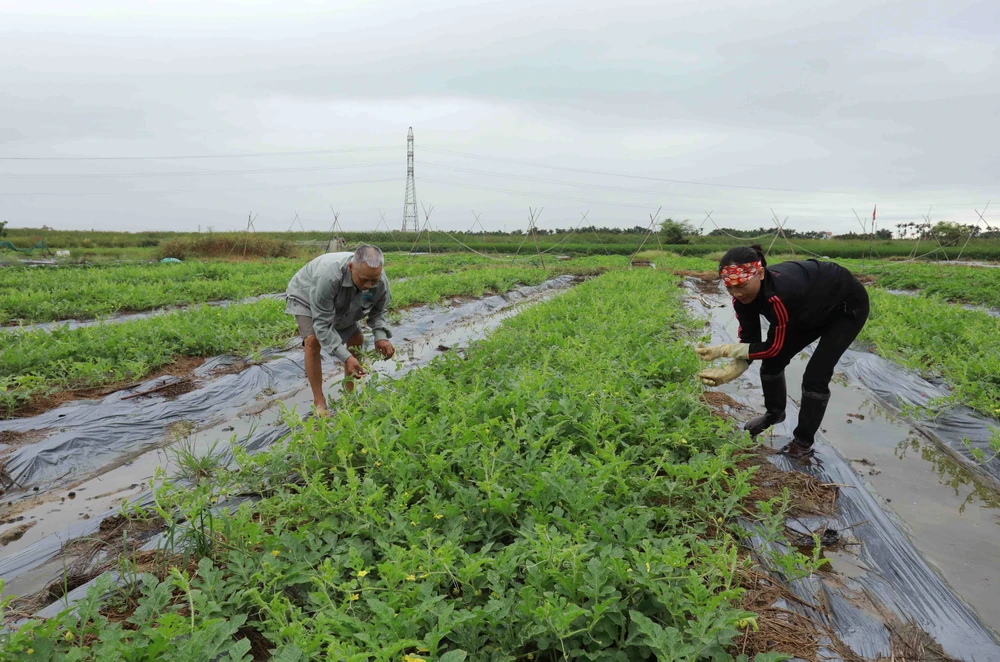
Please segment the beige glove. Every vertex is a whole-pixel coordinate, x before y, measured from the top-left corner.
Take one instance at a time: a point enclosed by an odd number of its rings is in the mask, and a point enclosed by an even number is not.
[[[698,377],[701,378],[702,383],[709,386],[719,386],[730,382],[742,375],[745,371],[749,369],[749,362],[743,359],[734,359],[728,366],[721,368],[709,368],[698,373]]]
[[[749,357],[749,349],[750,345],[746,343],[739,343],[735,344],[725,344],[707,347],[700,345],[694,349],[702,360],[711,361],[720,358],[742,359],[747,360]]]

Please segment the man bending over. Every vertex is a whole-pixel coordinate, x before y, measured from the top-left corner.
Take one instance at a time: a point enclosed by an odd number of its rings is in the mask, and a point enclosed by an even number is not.
[[[388,339],[393,335],[385,316],[391,297],[388,280],[383,270],[384,258],[380,248],[364,244],[354,252],[328,253],[313,259],[295,274],[286,290],[287,300],[285,312],[294,316],[304,345],[306,374],[312,391],[316,413],[322,416],[328,412],[322,388],[321,349],[344,364],[346,391],[353,391],[353,379],[361,377],[366,373],[352,352],[363,345],[363,334],[359,322],[366,317],[375,339],[375,349],[386,358],[391,358],[396,350]]]

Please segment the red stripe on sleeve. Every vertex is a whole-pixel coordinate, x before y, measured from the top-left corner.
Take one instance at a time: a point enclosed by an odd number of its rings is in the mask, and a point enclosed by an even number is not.
[[[786,309],[776,294],[769,299],[776,316],[777,323],[771,345],[765,351],[750,354],[748,358],[752,360],[773,358],[779,354],[783,345],[788,317]]]

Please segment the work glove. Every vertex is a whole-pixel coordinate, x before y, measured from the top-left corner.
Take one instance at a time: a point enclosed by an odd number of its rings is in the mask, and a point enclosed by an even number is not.
[[[728,383],[736,379],[749,369],[749,362],[743,359],[735,359],[730,364],[725,367],[719,368],[709,368],[698,373],[698,376],[705,385],[713,387]]]
[[[738,343],[736,344],[725,344],[706,347],[700,345],[694,349],[702,360],[711,361],[720,358],[742,359],[749,360],[749,349],[750,345],[747,343]]]

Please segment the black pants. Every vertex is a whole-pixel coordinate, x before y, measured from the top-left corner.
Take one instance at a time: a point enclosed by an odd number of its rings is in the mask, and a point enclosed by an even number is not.
[[[808,362],[803,378],[802,392],[829,396],[829,385],[838,362],[850,345],[857,337],[867,320],[869,313],[869,296],[863,285],[857,281],[857,286],[845,302],[819,328],[803,330],[788,327],[781,352],[775,357],[761,361],[760,375],[776,376],[782,373],[792,359],[813,342],[819,339],[818,346]]]

